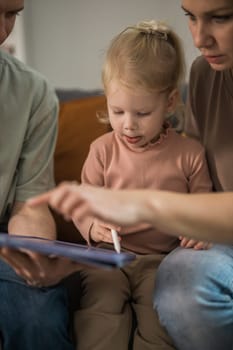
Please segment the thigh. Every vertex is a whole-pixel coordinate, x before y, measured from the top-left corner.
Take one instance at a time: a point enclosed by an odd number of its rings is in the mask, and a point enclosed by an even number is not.
[[[232,281],[233,271],[233,246],[214,245],[210,250],[197,251],[179,248],[169,254],[159,267],[156,283],[155,298],[155,307],[157,308],[161,321],[173,338],[179,349],[188,349],[213,350],[222,348],[230,350],[233,343],[233,338],[232,334],[233,324],[233,285]]]
[[[121,312],[126,302],[129,300],[130,296],[129,283],[128,279],[123,272],[119,269],[108,270],[102,269],[85,269],[80,272],[81,282],[81,296],[80,307],[81,309],[86,308],[98,309],[104,312],[108,312],[117,313]]]
[[[66,288],[61,284],[47,288],[36,288],[28,286],[8,265],[0,260],[0,293],[1,297],[0,310],[0,331],[4,344],[4,349],[26,349],[48,349],[52,348],[68,350],[74,349],[68,335],[69,321],[68,302]]]
[[[133,272],[130,280],[132,289],[132,305],[135,312],[137,322],[134,337],[134,349],[148,349],[169,350],[174,349],[172,341],[160,323],[156,312],[153,308],[153,296],[155,281],[156,271],[164,256],[165,255],[148,255],[139,258]]]
[[[155,254],[151,255],[139,256],[137,259],[131,266],[131,271],[129,274],[130,283],[132,292],[132,298],[135,303],[143,305],[152,305],[154,287],[155,285],[156,272],[160,264],[164,257],[164,255]]]
[[[188,291],[189,291],[198,296],[198,301],[204,305],[206,297],[212,295],[211,300],[214,301],[215,299],[228,301],[232,300],[233,294],[233,285],[232,281],[233,271],[233,246],[215,245],[210,250],[201,250],[197,251],[192,249],[188,249],[178,248],[171,253],[164,259],[159,268],[156,283],[156,289],[159,293],[160,287],[164,288],[162,293],[168,293],[172,299],[180,298],[176,293],[174,296],[174,292],[185,294],[189,297]],[[173,294],[169,288],[172,286]]]
[[[11,266],[0,259],[0,282],[1,280],[15,282],[23,285],[27,285],[24,279],[15,273],[15,272]]]
[[[14,272],[14,270],[7,264],[0,260],[0,293],[1,297],[0,310],[0,315],[4,316],[2,319],[0,316],[0,324],[2,321],[5,327],[9,321],[9,327],[13,321],[17,320],[18,323],[29,323],[35,320],[39,321],[40,318],[45,320],[53,315],[58,316],[60,312],[66,316],[68,316],[68,300],[66,288],[61,284],[47,288],[37,288],[28,286],[24,280]]]

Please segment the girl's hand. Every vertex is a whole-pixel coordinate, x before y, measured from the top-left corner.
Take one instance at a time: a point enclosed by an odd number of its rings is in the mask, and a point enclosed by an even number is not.
[[[180,246],[184,248],[192,248],[196,250],[206,250],[212,247],[212,243],[202,241],[198,241],[193,239],[185,238],[187,237],[180,236],[179,238],[181,242],[180,241]]]
[[[111,229],[114,229],[119,231],[119,227],[115,227],[104,222],[96,219],[93,224],[90,230],[90,238],[95,242],[100,242],[113,243],[112,235],[111,233]],[[119,240],[121,239],[119,235]]]

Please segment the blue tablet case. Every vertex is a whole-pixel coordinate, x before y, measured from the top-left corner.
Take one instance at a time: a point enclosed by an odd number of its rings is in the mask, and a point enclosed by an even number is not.
[[[98,267],[111,268],[119,268],[131,262],[136,258],[135,254],[126,252],[118,253],[112,250],[94,247],[90,247],[83,245],[55,240],[47,240],[47,239],[28,236],[11,235],[4,233],[0,233],[0,247],[6,247],[19,250],[21,249],[25,249],[43,254],[49,256],[54,257],[65,257],[78,262],[82,264],[94,266]]]

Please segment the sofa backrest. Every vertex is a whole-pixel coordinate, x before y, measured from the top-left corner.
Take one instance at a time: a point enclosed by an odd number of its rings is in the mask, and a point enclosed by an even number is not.
[[[80,182],[81,170],[89,150],[90,143],[95,139],[104,133],[110,130],[108,125],[102,124],[98,121],[96,115],[98,111],[106,110],[106,101],[104,95],[97,95],[95,96],[89,96],[63,102],[60,102],[59,125],[58,138],[54,158],[55,180],[57,185],[58,184],[63,181],[76,181]],[[79,242],[83,241],[72,223],[67,223],[61,216],[54,213],[58,232],[58,238],[62,240]]]
[[[81,170],[89,150],[90,143],[98,137],[109,130],[109,126],[100,123],[97,119],[96,115],[99,110],[106,110],[106,101],[103,95],[92,96],[70,101],[62,102],[60,103],[59,124],[59,128],[57,144],[55,152],[55,180],[57,184],[65,180],[73,180],[80,181]]]

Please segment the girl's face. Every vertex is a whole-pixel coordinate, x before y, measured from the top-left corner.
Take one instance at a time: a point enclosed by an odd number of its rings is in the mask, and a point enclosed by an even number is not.
[[[153,142],[157,140],[162,130],[166,113],[172,111],[174,107],[176,99],[176,94],[174,91],[169,98],[167,93],[157,92],[150,93],[143,90],[139,90],[133,91],[125,87],[116,82],[111,82],[106,94],[107,100],[108,111],[110,123],[113,129],[124,142],[132,149],[138,148],[146,146],[149,142]]]
[[[189,27],[196,47],[200,50],[202,54],[209,63],[213,69],[221,71],[229,68],[233,68],[233,0],[182,0],[182,7],[188,17]]]

